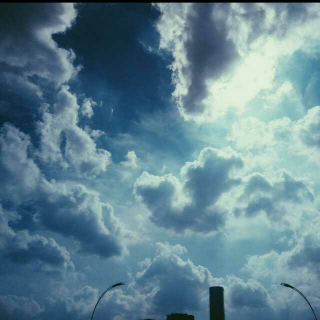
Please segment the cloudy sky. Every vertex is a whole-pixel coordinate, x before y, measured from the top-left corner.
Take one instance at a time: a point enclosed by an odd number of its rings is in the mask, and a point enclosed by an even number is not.
[[[217,285],[224,286],[226,319],[311,320],[313,315],[307,303],[294,291],[279,285],[285,281],[303,291],[320,317],[320,196],[319,156],[320,151],[320,4],[285,3],[123,4],[77,4],[45,3],[40,4],[0,4],[0,11],[0,266],[0,311],[4,320],[27,319],[78,320],[89,319],[95,303],[104,290],[116,282],[125,282],[125,286],[116,288],[107,293],[96,310],[95,319],[165,319],[166,314],[177,312],[193,314],[197,320],[209,320],[208,287]]]

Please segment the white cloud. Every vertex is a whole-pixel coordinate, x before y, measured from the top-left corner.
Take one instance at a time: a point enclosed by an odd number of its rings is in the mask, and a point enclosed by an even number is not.
[[[85,98],[82,104],[81,111],[82,115],[87,116],[85,117],[91,118],[93,115],[94,114],[93,109],[92,107],[97,105],[97,103],[90,98]]]
[[[81,315],[85,315],[92,312],[93,308],[96,303],[98,299],[98,290],[93,288],[89,286],[86,286],[82,288],[73,292],[67,297],[65,297],[66,308],[68,312],[72,311],[76,311],[77,313]]]
[[[91,254],[95,254],[105,258],[108,258],[128,253],[127,248],[129,241],[134,239],[134,233],[127,230],[125,226],[114,214],[112,206],[101,201],[98,193],[88,189],[82,185],[72,185],[56,182],[47,182],[41,186],[37,203],[37,220],[48,229],[61,234],[66,237],[70,237],[77,241],[80,253]]]
[[[280,178],[271,181],[266,177],[258,173],[254,173],[246,177],[245,180],[246,186],[239,200],[245,201],[246,205],[244,209],[246,216],[252,216],[256,215],[260,212],[265,212],[268,216],[270,220],[278,221],[284,218],[288,219],[287,211],[282,205],[286,203],[293,203],[297,205],[304,203],[312,203],[314,200],[314,196],[313,191],[308,182],[298,178],[293,177],[291,173],[285,170],[281,172]]]
[[[74,264],[72,263],[70,254],[65,247],[58,245],[52,237],[48,239],[39,235],[31,235],[28,230],[15,231],[9,226],[9,222],[19,220],[20,216],[15,213],[6,211],[0,205],[0,228],[1,232],[0,239],[0,245],[2,252],[2,257],[9,260],[14,263],[22,265],[26,268],[28,266],[35,270],[50,273],[69,271],[74,271]]]
[[[286,117],[279,119],[273,120],[267,123],[252,117],[243,119],[233,125],[231,134],[227,136],[227,140],[235,142],[236,147],[242,150],[251,151],[256,151],[263,150],[267,153],[271,151],[275,151],[275,148],[280,146],[292,155],[302,156],[309,161],[316,163],[318,164],[320,140],[319,132],[320,124],[320,106],[316,106],[308,110],[307,114],[299,120],[293,121]]]
[[[29,199],[40,182],[41,176],[40,171],[33,159],[28,157],[31,147],[30,137],[26,135],[10,124],[6,124],[1,128],[0,135],[0,164],[1,182],[0,197],[4,200],[12,201],[18,204]]]
[[[252,255],[248,256],[246,265],[241,269],[254,278],[268,284],[269,287],[278,286],[282,282],[288,283],[298,288],[305,292],[305,294],[313,300],[317,297],[318,293],[317,284],[320,276],[319,269],[320,258],[319,238],[317,229],[319,225],[318,218],[308,221],[308,225],[313,225],[313,230],[307,232],[303,235],[295,238],[290,248],[279,253],[273,250],[264,254],[258,255]],[[291,296],[289,300],[297,298],[295,296]],[[314,306],[315,308],[319,306],[318,302]]]
[[[157,245],[157,249],[160,254],[169,255],[175,254],[176,255],[182,255],[186,253],[187,253],[187,249],[183,246],[179,244],[175,245],[171,245],[167,242],[157,242],[156,245]]]
[[[235,309],[246,308],[252,308],[256,309],[268,307],[270,303],[268,300],[270,299],[266,290],[259,282],[253,279],[249,279],[246,283],[241,279],[233,276],[228,278],[228,282],[230,293],[230,303],[231,307]]]
[[[26,81],[31,81],[27,77],[38,76],[54,82],[59,85],[68,81],[76,74],[77,70],[73,65],[73,61],[75,57],[73,51],[59,48],[52,38],[52,34],[65,32],[72,24],[76,17],[76,11],[73,4],[65,3],[44,3],[39,5],[29,4],[10,4],[2,5],[1,16],[3,23],[3,27],[1,31],[0,56],[0,61],[5,63],[14,76],[16,74],[15,70],[19,70],[19,74],[24,76]]]
[[[137,168],[137,161],[138,159],[134,151],[129,151],[125,157],[126,160],[119,163],[122,165],[122,166],[132,168]]]
[[[294,93],[294,89],[292,85],[289,81],[284,81],[281,86],[277,89],[275,93],[268,96],[267,96],[266,100],[268,104],[267,107],[268,108],[278,104],[281,100],[288,96],[293,94]]]
[[[145,171],[137,180],[134,185],[134,193],[141,202],[146,205],[151,213],[150,220],[157,225],[163,227],[173,230],[179,233],[189,230],[201,233],[219,232],[223,228],[228,213],[218,203],[219,198],[225,193],[242,182],[234,173],[234,169],[243,167],[243,163],[239,155],[230,148],[220,150],[208,147],[202,150],[198,159],[192,162],[187,162],[181,170],[181,180],[170,174],[165,175],[161,177],[151,175]]]
[[[175,253],[181,253],[175,249],[170,252],[166,249],[171,246],[167,243],[163,245],[167,248],[158,252],[148,265],[137,274],[136,287],[142,292],[155,292],[150,303],[150,311],[154,314],[163,315],[175,312],[199,311],[207,307],[208,300],[208,287],[214,283],[219,283],[219,279],[214,279],[208,269],[200,265],[196,265],[190,260],[183,260]],[[177,248],[177,246],[173,246],[170,248]]]
[[[70,93],[68,86],[62,86],[57,98],[57,103],[53,104],[52,113],[49,112],[49,106],[43,106],[43,119],[37,123],[37,127],[41,140],[39,157],[46,162],[57,162],[64,167],[71,167],[78,175],[96,175],[100,173],[105,172],[110,162],[111,154],[106,150],[97,148],[95,143],[88,132],[78,126],[78,116],[79,108],[76,96]]]
[[[20,74],[20,75],[8,72],[1,72],[1,79],[0,79],[2,87],[11,88],[11,90],[10,91],[16,93],[14,94],[19,94],[24,97],[23,98],[27,100],[29,98],[30,100],[35,99],[36,101],[43,97],[43,94],[41,90],[38,85],[35,84],[28,80],[28,77]]]
[[[27,213],[32,216],[29,227],[36,228],[44,227],[49,230],[59,233],[66,237],[70,237],[78,242],[79,250],[84,253],[95,254],[105,258],[120,256],[127,253],[127,243],[135,237],[114,214],[112,206],[101,201],[98,193],[90,190],[83,185],[63,182],[47,181],[32,158],[30,150],[32,146],[29,137],[11,125],[5,124],[0,137],[0,167],[2,179],[1,199],[15,208],[21,218]],[[36,248],[46,251],[51,250],[67,261],[67,253],[64,248],[60,248],[53,239],[47,239],[22,232],[15,233],[14,229],[7,232],[15,239],[22,238],[32,248],[27,252],[18,250],[17,256],[25,255],[27,260],[37,259],[35,252]],[[67,104],[60,103],[55,106],[55,111],[72,120],[77,116],[70,109],[64,110],[65,105],[76,107],[75,99],[71,94],[65,92],[58,98]],[[23,204],[31,206],[25,212],[22,208]],[[48,257],[39,255],[40,260]],[[71,149],[78,146],[74,145]]]
[[[209,147],[202,150],[198,158],[182,166],[180,174],[155,175],[163,168],[180,168],[183,157],[173,159],[164,154],[160,166],[157,152],[150,157],[157,144],[146,152],[150,144],[145,132],[151,132],[159,137],[178,123],[164,116],[143,117],[140,139],[129,133],[119,135],[118,141],[110,136],[106,143],[127,153],[120,163],[107,171],[111,162],[111,153],[98,147],[99,137],[106,133],[79,124],[93,121],[95,102],[84,95],[75,96],[65,84],[80,71],[74,64],[75,55],[71,49],[59,48],[52,38],[53,34],[67,32],[77,15],[74,4],[43,4],[39,5],[3,4],[0,13],[4,27],[0,32],[0,63],[3,68],[1,83],[22,97],[49,102],[41,107],[42,120],[36,123],[38,135],[33,145],[29,136],[10,124],[4,124],[0,134],[0,172],[1,180],[0,201],[0,248],[6,264],[41,274],[63,273],[71,276],[79,259],[94,261],[83,276],[91,275],[99,258],[107,259],[126,256],[130,245],[137,241],[137,234],[127,229],[106,199],[113,204],[115,193],[97,193],[94,188],[114,188],[108,185],[120,174],[140,174],[137,167],[150,166],[134,183],[134,195],[148,209],[134,208],[126,193],[120,212],[127,221],[140,221],[145,211],[155,225],[180,234],[215,235],[221,231],[233,241],[237,232],[240,240],[251,240],[248,250],[262,251],[259,232],[271,238],[276,232],[282,242],[272,250],[249,256],[243,270],[245,279],[231,274],[217,280],[206,267],[188,259],[187,255],[194,256],[193,245],[187,248],[186,243],[173,244],[163,240],[163,230],[133,226],[150,235],[149,241],[155,240],[155,256],[141,257],[140,269],[125,288],[110,290],[96,312],[116,320],[133,317],[157,318],[171,312],[208,313],[208,286],[221,284],[224,288],[227,317],[246,319],[281,319],[286,301],[291,303],[296,319],[306,318],[307,311],[297,297],[279,289],[279,282],[287,281],[300,287],[319,309],[318,288],[320,256],[318,231],[319,227],[315,202],[317,188],[305,177],[297,177],[287,170],[263,169],[265,163],[281,159],[280,151],[318,163],[320,143],[320,106],[314,107],[300,120],[278,119],[267,123],[252,117],[235,123],[226,143],[233,142],[239,153],[230,148],[220,149]],[[272,107],[286,102],[289,96],[297,95],[291,82],[285,81],[278,87],[274,82],[280,57],[302,49],[309,55],[315,55],[315,43],[318,38],[319,4],[226,3],[192,4],[156,4],[162,14],[156,25],[160,34],[160,50],[170,51],[175,59],[172,65],[174,94],[180,113],[184,118],[206,122],[217,119],[232,110],[242,112],[252,99],[261,95],[262,102]],[[4,286],[0,302],[0,313],[7,319],[80,319],[89,317],[99,296],[97,287],[69,282],[58,284],[62,287],[53,294],[53,280],[40,292],[49,296],[35,301],[40,291],[34,290],[25,298],[13,287]],[[182,137],[187,132],[178,127],[169,140],[188,155],[196,140],[188,141],[187,148]],[[206,137],[207,145],[225,145],[218,132],[225,123]],[[132,262],[137,263],[137,256],[132,252],[124,269],[132,271]],[[110,262],[110,268],[117,268],[117,276],[124,273],[118,259]],[[277,250],[287,245],[287,230],[295,234],[285,251]],[[317,82],[314,76],[306,90],[306,94],[312,91]],[[206,132],[207,127],[192,127],[192,132]],[[146,51],[162,54],[140,41]],[[99,181],[82,178],[97,176],[106,172]],[[3,278],[9,283],[11,275],[9,271]],[[23,281],[20,290],[30,290]],[[255,168],[255,161],[260,162],[259,173]],[[54,101],[46,100],[57,91]],[[34,150],[39,137],[39,150]],[[69,245],[68,251],[61,243]],[[71,251],[76,257],[71,261]],[[235,119],[232,115],[227,122]]]
[[[213,4],[156,4],[162,14],[157,24],[157,28],[160,34],[160,48],[170,51],[173,55],[174,61],[171,66],[173,73],[173,82],[175,86],[174,96],[181,115],[186,119],[191,119],[204,122],[214,120],[225,114],[230,107],[242,112],[248,102],[252,99],[263,89],[271,89],[279,57],[291,54],[299,49],[305,50],[309,55],[313,52],[320,32],[314,32],[319,16],[318,4],[282,4],[256,3],[250,5],[243,3]]]
[[[320,106],[316,106],[313,108],[309,109],[305,117],[297,121],[295,130],[299,136],[300,139],[302,143],[311,148],[315,148],[320,149]]]
[[[207,314],[209,303],[209,286],[224,286],[225,306],[226,318],[239,312],[243,312],[247,319],[254,319],[257,313],[272,314],[275,312],[272,305],[273,301],[265,287],[257,280],[252,278],[246,281],[233,275],[229,275],[225,279],[221,278],[214,278],[210,271],[203,266],[194,264],[190,259],[184,260],[175,253],[176,252],[160,251],[151,259],[149,259],[148,264],[144,264],[141,271],[137,273],[135,285],[136,290],[145,293],[149,293],[154,292],[153,297],[148,302],[150,311],[149,316],[158,318],[163,315],[176,312]],[[165,246],[176,247],[166,243]]]

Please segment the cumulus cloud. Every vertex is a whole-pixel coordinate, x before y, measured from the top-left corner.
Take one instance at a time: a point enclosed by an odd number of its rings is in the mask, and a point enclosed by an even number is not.
[[[227,39],[226,18],[229,5],[219,4],[162,4],[157,6],[162,15],[157,25],[158,30],[161,36],[160,48],[171,51],[175,59],[172,66],[174,83],[177,85],[174,94],[182,111],[188,113],[195,113],[202,112],[204,108],[202,101],[208,95],[207,81],[211,79],[216,79],[220,77],[224,71],[231,67],[232,63],[238,56],[235,46],[232,41]]]
[[[252,318],[252,312],[258,311],[272,313],[272,300],[264,286],[258,280],[252,279],[246,281],[235,276],[227,276],[226,279],[220,278],[214,278],[208,269],[200,265],[195,265],[190,259],[184,260],[180,256],[184,251],[176,251],[177,245],[173,246],[167,243],[157,243],[158,250],[155,256],[146,265],[142,265],[142,270],[136,274],[135,288],[141,292],[155,292],[150,302],[150,310],[154,311],[157,317],[170,313],[178,312],[191,313],[205,311],[207,312],[209,299],[209,286],[223,286],[225,293],[225,306],[227,314],[233,314],[234,311],[239,312],[239,308],[247,312],[248,319]],[[170,253],[169,248],[173,249]]]
[[[268,294],[265,288],[257,281],[253,279],[249,279],[248,282],[245,282],[241,279],[233,276],[228,279],[229,288],[230,292],[230,301],[231,307],[236,309],[249,307],[250,308],[263,308],[269,306],[268,298]]]
[[[79,107],[76,96],[70,93],[68,86],[63,86],[57,96],[57,102],[53,105],[51,114],[48,104],[43,106],[43,119],[37,123],[37,129],[40,136],[40,148],[39,157],[45,162],[49,162],[58,163],[64,167],[69,167],[80,175],[96,175],[102,172],[105,172],[110,161],[111,156],[109,152],[103,149],[97,148],[95,142],[87,131],[79,127],[78,120]]]
[[[277,313],[282,308],[276,308],[268,290],[256,279],[251,278],[246,281],[233,275],[227,276],[226,279],[213,277],[209,270],[203,266],[194,264],[190,259],[185,260],[180,257],[185,253],[185,248],[181,245],[173,245],[167,242],[158,242],[156,254],[148,259],[148,263],[140,263],[140,270],[127,286],[111,290],[104,297],[96,311],[97,318],[107,313],[113,319],[125,320],[133,314],[144,319],[148,317],[160,318],[169,313],[177,312],[194,313],[207,313],[209,297],[209,287],[216,285],[224,286],[225,292],[225,308],[228,315],[240,314],[248,319],[253,319],[263,312],[266,319],[277,318]],[[71,319],[81,319],[90,315],[99,296],[97,288],[86,286],[73,291],[60,282],[45,306],[45,310],[42,314],[44,317],[54,309],[59,311],[60,319],[67,317]]]
[[[65,247],[59,246],[53,238],[48,239],[42,236],[37,235],[31,236],[28,231],[20,231],[16,233],[15,238],[10,240],[14,241],[14,245],[11,246],[7,246],[5,256],[13,262],[20,264],[33,264],[35,269],[43,272],[50,273],[59,272],[64,270],[69,271],[74,271],[74,266],[71,260],[70,254]]]
[[[183,246],[179,244],[175,245],[171,245],[167,242],[157,242],[156,244],[158,252],[161,254],[166,255],[170,255],[174,254],[177,255],[181,255],[187,253],[187,249]]]
[[[137,161],[138,159],[134,151],[129,151],[125,157],[126,160],[119,163],[122,165],[122,166],[132,168],[137,168]]]
[[[266,102],[269,104],[265,107],[269,108],[275,105],[276,105],[285,98],[286,98],[291,95],[294,94],[294,89],[292,85],[289,81],[286,81],[281,84],[281,85],[275,92],[275,93],[270,95],[266,97]]]
[[[275,148],[277,145],[285,148],[292,154],[306,157],[308,160],[316,163],[319,156],[319,145],[320,138],[319,134],[320,118],[320,106],[315,106],[307,111],[307,114],[299,120],[293,121],[286,117],[279,119],[273,120],[267,123],[253,117],[243,119],[233,125],[231,134],[227,136],[227,140],[235,143],[236,147],[245,151],[251,151],[260,152],[264,150],[269,151]]]
[[[312,219],[307,219],[307,226],[303,231],[299,230],[291,240],[287,249],[281,252],[277,252],[273,250],[261,255],[252,255],[248,256],[246,265],[242,269],[249,273],[251,277],[264,281],[267,280],[274,283],[286,282],[299,285],[307,285],[309,290],[314,294],[317,294],[317,290],[314,286],[315,281],[317,282],[320,276],[319,270],[320,260],[320,253],[318,229],[319,225],[319,219],[317,215]]]
[[[73,271],[74,269],[70,254],[65,247],[58,245],[52,237],[48,239],[39,235],[31,235],[28,230],[16,231],[9,226],[9,222],[19,219],[19,216],[15,213],[6,211],[0,205],[0,228],[1,232],[0,239],[0,247],[2,250],[2,257],[9,259],[11,262],[22,265],[30,265],[33,269],[44,272],[49,273],[68,271]]]
[[[320,254],[319,237],[317,233],[312,233],[303,237],[299,242],[296,247],[292,252],[288,261],[288,267],[291,268],[299,268],[297,269],[305,268],[309,271],[316,274],[319,279],[320,277]]]
[[[88,189],[84,185],[78,184],[74,185],[55,181],[47,181],[32,157],[32,145],[29,137],[11,125],[7,124],[1,129],[0,142],[0,170],[2,178],[2,187],[0,193],[1,199],[7,203],[14,206],[20,217],[13,225],[21,230],[28,228],[36,230],[43,227],[49,230],[59,233],[64,236],[73,238],[78,242],[80,251],[101,256],[106,258],[120,255],[127,252],[125,241],[129,238],[133,239],[134,235],[126,229],[123,223],[114,215],[113,208],[108,204],[100,201],[99,194]],[[28,259],[33,259],[32,254],[42,247],[57,253],[57,259],[68,260],[67,253],[52,240],[32,236],[27,233],[22,232],[14,235],[16,240],[18,236],[29,244]],[[72,99],[73,97],[66,94],[61,99]],[[22,257],[24,251],[19,251]]]
[[[9,200],[18,204],[24,201],[30,200],[31,197],[41,179],[41,174],[39,169],[33,159],[27,156],[32,147],[30,137],[26,135],[18,129],[9,124],[5,124],[0,130],[0,168],[1,182],[0,197],[4,200]]]
[[[296,239],[289,249],[279,253],[273,250],[267,253],[260,255],[252,255],[248,257],[247,263],[242,270],[247,272],[253,278],[267,284],[269,288],[268,294],[274,298],[272,304],[281,319],[281,311],[286,311],[285,306],[290,305],[293,314],[296,314],[296,319],[306,317],[306,314],[310,314],[310,309],[299,295],[290,290],[280,287],[280,282],[286,282],[298,288],[306,295],[317,313],[319,309],[318,289],[319,275],[319,244],[318,230],[313,230],[316,231],[307,234],[298,239]],[[320,224],[316,221],[316,227]]]
[[[246,177],[245,187],[243,193],[238,200],[245,202],[244,212],[249,218],[262,212],[266,213],[270,220],[279,221],[285,216],[286,210],[283,204],[288,203],[300,204],[306,202],[311,204],[314,200],[313,190],[308,182],[294,177],[292,175],[289,171],[282,170],[280,179],[274,179],[274,181],[270,181],[267,177],[259,173],[253,173]]]
[[[82,115],[87,117],[90,118],[92,117],[94,113],[93,110],[93,106],[97,105],[97,103],[90,98],[85,98],[82,104],[81,111]]]
[[[70,294],[65,300],[66,304],[66,308],[68,312],[72,311],[76,311],[79,314],[84,315],[89,313],[93,311],[93,307],[96,303],[98,299],[98,290],[93,288],[89,286],[86,286]]]
[[[122,222],[114,215],[113,208],[108,204],[101,201],[98,193],[89,190],[83,185],[68,185],[60,183],[45,183],[39,191],[39,197],[36,207],[36,219],[44,226],[48,229],[59,233],[66,237],[70,237],[76,240],[80,246],[79,250],[84,253],[91,254],[95,254],[105,258],[116,256],[126,253],[125,241],[133,237],[133,234],[127,230]]]
[[[62,283],[56,283],[48,304],[45,305],[46,310],[42,313],[43,318],[49,317],[53,319],[61,320],[66,318],[77,320],[88,318],[92,315],[92,312],[95,305],[103,291],[99,292],[99,290],[88,285],[75,290],[67,287]],[[130,283],[128,286],[115,288],[105,294],[103,298],[100,302],[95,312],[95,318],[103,318],[107,314],[111,319],[124,320],[130,318],[134,314],[137,318],[142,317],[146,318],[150,315],[149,310],[151,299],[154,294],[153,292],[144,294],[132,288],[133,283]],[[129,286],[131,289],[127,289]]]
[[[202,4],[195,4],[156,4],[162,14],[157,24],[157,28],[160,34],[160,48],[167,50],[172,53],[174,60],[171,66],[175,87],[174,96],[181,114],[184,118],[206,121],[214,119],[225,113],[228,108],[233,107],[241,108],[263,89],[271,89],[276,64],[279,56],[292,53],[299,49],[311,52],[315,46],[319,33],[313,31],[319,17],[317,4],[276,4],[258,3],[250,5],[244,3]]]
[[[104,299],[101,303],[100,309],[96,311],[97,317],[102,317],[106,314],[109,314],[111,319],[124,320],[130,318],[133,314],[140,318],[147,318],[153,316],[155,313],[152,307],[152,300],[156,291],[154,289],[149,292],[142,293],[142,292],[133,288],[132,293],[126,292],[125,286],[124,289],[114,289],[107,293]],[[128,285],[133,285],[133,282]]]
[[[100,317],[107,314],[113,319],[124,320],[135,314],[137,318],[160,318],[171,312],[178,312],[192,310],[202,310],[207,308],[208,300],[208,286],[214,283],[218,284],[222,282],[222,279],[214,279],[208,269],[200,265],[196,265],[189,260],[182,260],[179,255],[186,253],[186,249],[180,244],[172,245],[167,242],[158,242],[155,257],[148,258],[149,263],[140,263],[140,270],[127,286],[114,289],[106,294],[96,310],[95,316]],[[52,298],[52,307],[46,306],[48,313],[50,308],[60,305],[60,313],[71,319],[76,319],[90,316],[94,306],[99,296],[98,290],[88,286],[72,291],[61,284],[59,289],[55,293]],[[176,303],[175,301],[177,297],[180,297]]]
[[[305,117],[298,121],[296,125],[296,130],[298,133],[299,137],[303,143],[307,146],[311,148],[315,148],[320,149],[320,106],[316,106],[316,107],[309,109]]]
[[[57,3],[44,3],[39,5],[31,4],[8,4],[1,4],[0,17],[1,25],[0,40],[0,62],[4,71],[12,78],[16,78],[16,82],[23,77],[23,82],[20,81],[21,85],[25,84],[24,92],[29,90],[34,86],[35,93],[39,94],[39,87],[33,83],[31,78],[35,76],[42,78],[59,85],[68,81],[76,74],[77,70],[73,65],[75,56],[72,50],[68,50],[58,47],[52,37],[53,34],[65,32],[72,24],[76,17],[76,11],[73,4]]]
[[[224,226],[227,214],[218,203],[219,198],[225,193],[241,183],[241,179],[234,176],[233,171],[242,167],[243,162],[239,155],[230,148],[220,150],[208,147],[201,151],[199,158],[192,162],[187,162],[180,172],[181,180],[170,174],[161,177],[151,175],[145,171],[137,180],[134,185],[134,193],[147,207],[151,213],[150,220],[157,225],[163,227],[173,230],[180,233],[189,230],[201,233],[207,233],[213,231],[218,231]]]
[[[158,314],[166,314],[176,312],[187,312],[191,310],[198,311],[206,307],[207,304],[206,297],[209,285],[219,280],[214,279],[208,269],[200,265],[196,266],[192,261],[181,259],[177,253],[182,254],[184,250],[177,252],[177,246],[171,246],[167,243],[158,243],[158,252],[149,265],[145,267],[137,274],[136,285],[141,290],[149,292],[155,289],[155,293],[151,302],[152,306],[152,311]],[[171,247],[172,250],[167,250]]]
[[[0,81],[2,88],[2,93],[4,93],[6,87],[7,88],[12,88],[9,92],[14,92],[15,94],[19,94],[24,97],[23,98],[24,101],[39,101],[43,96],[42,90],[40,88],[37,84],[33,83],[27,79],[27,78],[22,75],[20,75],[8,72],[1,72],[1,77]],[[6,95],[8,95],[8,90],[7,92],[6,90]]]
[[[18,319],[31,319],[40,315],[44,310],[34,299],[22,296],[10,295],[4,296],[3,294],[0,298],[0,309],[1,315],[3,320]]]

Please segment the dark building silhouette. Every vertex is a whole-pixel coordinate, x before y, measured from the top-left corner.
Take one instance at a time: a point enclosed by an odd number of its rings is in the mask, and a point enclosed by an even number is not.
[[[194,320],[194,316],[192,315],[185,314],[179,313],[172,313],[171,315],[167,315],[166,320]]]
[[[224,288],[219,286],[209,287],[210,312],[210,320],[225,320],[224,305]]]

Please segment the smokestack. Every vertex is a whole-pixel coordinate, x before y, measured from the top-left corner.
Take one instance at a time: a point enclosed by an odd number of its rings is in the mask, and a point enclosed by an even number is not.
[[[210,320],[225,320],[224,305],[224,288],[219,286],[209,287],[210,310]]]

